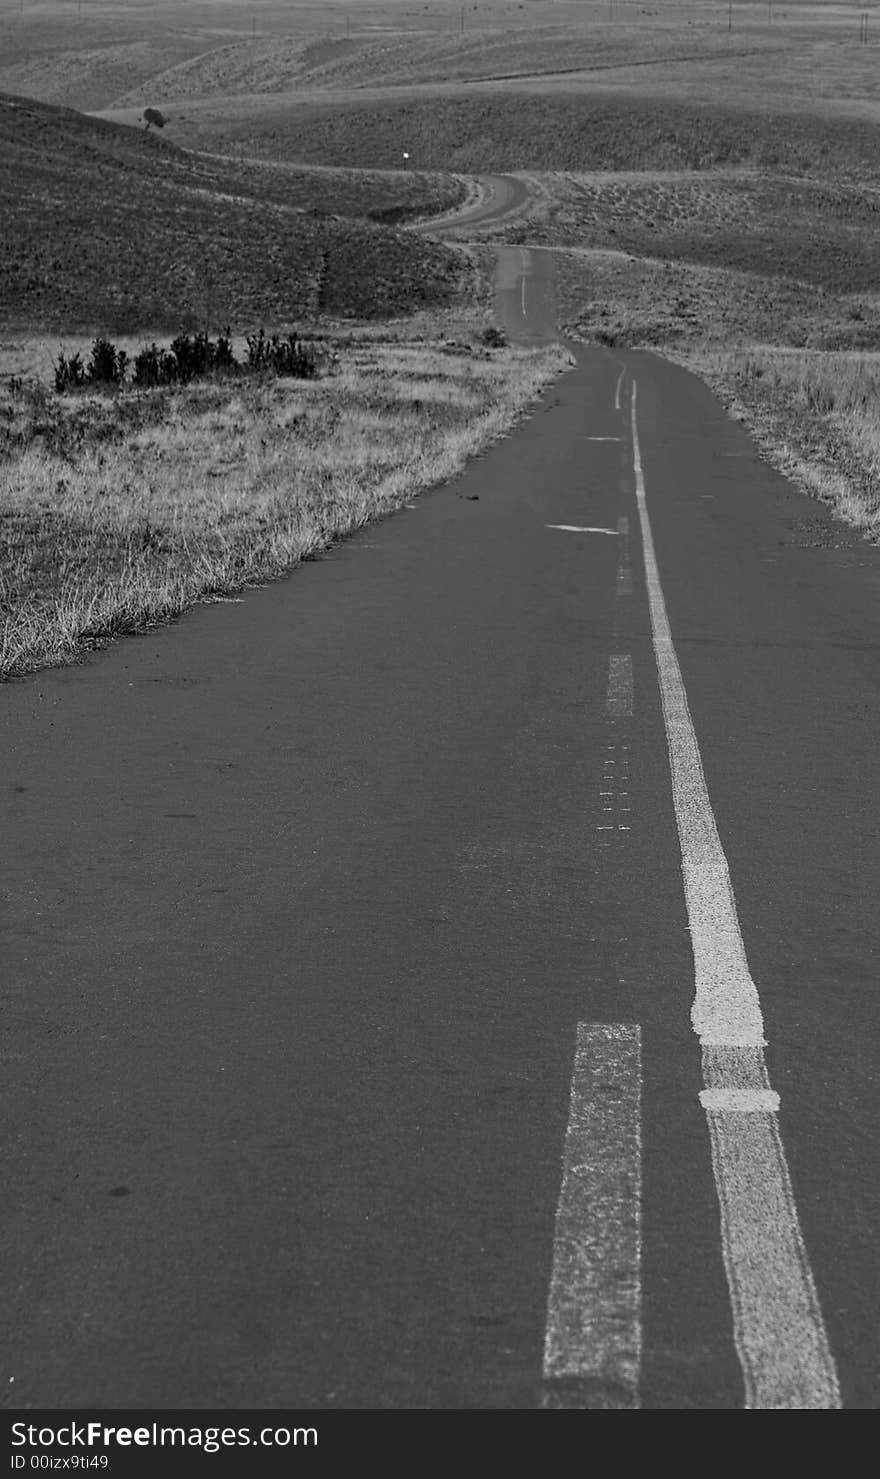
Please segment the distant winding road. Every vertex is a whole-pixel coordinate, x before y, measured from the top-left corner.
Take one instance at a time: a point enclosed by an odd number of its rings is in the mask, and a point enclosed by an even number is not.
[[[2,689],[4,957],[1,1397],[7,1407],[704,1408],[876,1407],[880,1350],[876,799],[880,792],[879,551],[849,536],[769,468],[699,380],[649,354],[576,347],[576,362],[519,426],[453,481],[241,603],[197,608],[172,626],[117,644],[79,668],[44,673]],[[524,341],[554,333],[551,256],[519,247],[502,250],[497,283],[501,320]],[[521,204],[519,181],[499,179],[469,223]]]

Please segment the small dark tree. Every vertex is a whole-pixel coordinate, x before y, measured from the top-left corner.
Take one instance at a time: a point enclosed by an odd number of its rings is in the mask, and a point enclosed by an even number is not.
[[[129,357],[124,350],[117,350],[112,342],[102,337],[98,337],[93,342],[90,359],[86,371],[86,380],[92,385],[121,385],[124,381]]]
[[[162,129],[165,125],[166,120],[163,114],[157,109],[150,107],[144,109],[142,116],[145,122],[145,129],[148,131],[151,125],[157,128]]]

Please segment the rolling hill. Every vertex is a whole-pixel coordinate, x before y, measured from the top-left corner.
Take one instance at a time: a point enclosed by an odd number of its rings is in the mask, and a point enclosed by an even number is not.
[[[425,213],[457,201],[462,186],[448,178],[407,175],[332,178],[327,171],[301,171],[199,155],[180,148],[156,131],[127,127],[21,97],[0,94],[0,323],[47,331],[89,329],[123,333],[205,326],[298,325],[322,316],[375,318],[402,315],[421,307],[455,301],[467,275],[466,261],[452,249],[367,220]]]

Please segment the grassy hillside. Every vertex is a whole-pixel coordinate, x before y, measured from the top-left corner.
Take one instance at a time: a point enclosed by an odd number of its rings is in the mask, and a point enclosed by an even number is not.
[[[395,179],[328,182],[327,174],[308,176],[191,155],[153,131],[127,128],[26,99],[0,95],[0,324],[47,330],[94,327],[115,333],[229,323],[234,327],[301,322],[319,316],[388,317],[454,301],[466,282],[464,260],[449,248],[355,218],[360,210],[394,214],[418,212],[457,200],[462,189],[456,181],[399,176]],[[348,218],[320,213],[342,201],[351,213]]]
[[[268,157],[358,168],[385,169],[399,166],[402,148],[409,149],[413,165],[421,169],[472,172],[499,170],[701,170],[738,165],[770,167],[783,171],[869,180],[876,177],[880,122],[694,105],[687,102],[573,91],[529,91],[512,84],[504,89],[442,92],[357,102],[298,102],[292,97],[228,100],[224,104],[188,105],[181,116],[172,110],[173,137],[198,147],[238,146]]]
[[[587,72],[632,64],[634,55],[644,64],[729,53],[732,45],[718,25],[683,34],[680,27],[609,25],[602,19],[582,28],[537,22],[514,30],[481,26],[478,12],[464,32],[401,34],[369,33],[308,38],[294,36],[245,39],[186,60],[151,79],[150,88],[159,100],[221,95],[288,92],[294,85],[337,90],[405,86],[423,83],[552,74],[583,69]]]
[[[838,293],[870,293],[880,288],[877,241],[880,224],[880,180],[874,185],[824,181],[767,170],[723,170],[708,173],[650,172],[563,174],[535,178],[535,204],[504,235],[538,244],[606,249],[667,262],[692,263],[806,285]]]

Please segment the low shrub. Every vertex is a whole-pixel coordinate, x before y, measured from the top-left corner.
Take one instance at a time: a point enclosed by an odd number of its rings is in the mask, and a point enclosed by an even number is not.
[[[317,376],[318,364],[314,348],[293,336],[267,335],[263,328],[247,338],[248,356],[246,365],[238,361],[233,350],[231,331],[228,326],[214,341],[204,332],[180,333],[167,348],[151,343],[143,346],[135,356],[131,368],[131,384],[138,389],[187,384],[194,379],[252,373],[263,373],[307,379]],[[79,351],[68,357],[60,352],[55,367],[55,389],[60,393],[95,387],[122,387],[126,381],[130,363],[128,355],[107,339],[99,336],[93,343],[88,364],[84,365]]]
[[[54,377],[55,389],[60,393],[80,388],[85,384],[86,372],[79,351],[68,357],[60,350],[54,369]]]
[[[155,342],[144,346],[137,354],[134,361],[133,384],[141,390],[174,383],[177,377],[177,369],[175,357],[167,350],[160,349]]]
[[[299,341],[292,334],[283,339],[275,333],[268,337],[262,327],[258,333],[247,338],[248,354],[248,366],[252,371],[272,373],[306,379],[314,378],[317,372],[317,363],[313,348]]]

